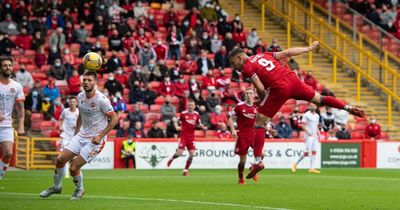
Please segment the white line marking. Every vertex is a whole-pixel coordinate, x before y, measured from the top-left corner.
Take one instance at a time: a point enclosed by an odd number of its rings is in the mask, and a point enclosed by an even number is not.
[[[290,209],[282,208],[278,208],[263,206],[248,205],[240,204],[229,203],[213,202],[204,201],[182,200],[171,199],[155,198],[145,198],[133,197],[111,196],[94,196],[96,195],[89,196],[85,195],[84,197],[90,198],[101,199],[110,199],[129,200],[133,200],[150,201],[169,202],[180,203],[199,204],[203,205],[220,206],[242,207],[244,208],[259,209],[280,210],[288,210]],[[39,198],[39,194],[27,193],[20,193],[4,192],[0,192],[0,196],[3,195],[7,195],[28,196],[34,196]],[[70,197],[67,195],[59,195],[57,196]]]

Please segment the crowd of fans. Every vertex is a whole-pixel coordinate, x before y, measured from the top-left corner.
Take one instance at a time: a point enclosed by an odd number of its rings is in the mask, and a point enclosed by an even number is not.
[[[30,125],[30,117],[32,113],[43,113],[45,120],[59,121],[61,112],[69,98],[78,94],[81,90],[81,75],[84,71],[80,59],[88,52],[96,52],[104,56],[105,64],[99,71],[99,86],[103,93],[110,98],[115,111],[119,114],[120,122],[116,129],[118,137],[151,138],[179,137],[179,113],[185,109],[187,101],[191,99],[195,101],[203,124],[218,138],[231,137],[227,127],[229,110],[241,100],[244,88],[250,85],[249,80],[230,68],[227,56],[229,51],[235,47],[242,47],[250,54],[282,51],[278,39],[274,38],[269,46],[258,37],[256,29],[246,31],[238,13],[231,17],[221,7],[217,1],[209,0],[194,1],[188,0],[183,4],[161,0],[155,1],[109,0],[83,1],[49,1],[42,0],[20,1],[4,0],[0,5],[0,54],[17,56],[15,79],[24,86],[27,95],[25,103],[28,129]],[[322,111],[321,130],[330,133],[337,130],[336,138],[349,138],[347,128],[348,116],[347,112],[327,108]],[[277,136],[266,135],[272,138],[288,138],[300,136],[299,123],[302,117],[297,106],[291,115],[282,115],[272,124],[278,132]],[[286,63],[305,83],[326,95],[334,95],[328,88],[322,89],[311,72],[304,73],[294,59],[290,58]],[[158,99],[164,103],[154,111],[153,109]],[[24,56],[31,55],[31,60]],[[133,110],[128,109],[132,104]]]

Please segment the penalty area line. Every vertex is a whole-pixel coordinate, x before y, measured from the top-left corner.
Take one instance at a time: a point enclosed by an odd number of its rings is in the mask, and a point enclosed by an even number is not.
[[[170,199],[156,198],[142,197],[144,198],[136,197],[112,196],[102,196],[90,195],[86,195],[83,197],[98,199],[108,199],[129,200],[151,201],[168,202],[179,203],[198,204],[202,205],[219,206],[225,206],[238,207],[256,209],[280,210],[288,210],[290,209],[283,208],[279,208],[264,206],[248,205],[242,204],[228,203],[216,202],[204,201],[184,200]],[[29,196],[32,196],[39,197],[39,194],[27,193],[22,193],[4,192],[0,192],[0,196],[3,195]],[[57,196],[70,197],[67,195],[55,195]]]

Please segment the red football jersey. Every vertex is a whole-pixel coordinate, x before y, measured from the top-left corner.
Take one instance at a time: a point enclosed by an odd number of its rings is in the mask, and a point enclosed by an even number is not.
[[[238,103],[234,110],[234,114],[236,115],[237,119],[237,129],[239,130],[238,135],[238,136],[242,136],[253,135],[256,113],[256,109],[252,106],[247,106],[245,102],[241,102],[239,103]]]
[[[285,77],[285,75],[291,72],[291,70],[280,63],[275,57],[275,53],[260,53],[249,57],[245,62],[243,68],[243,75],[247,77],[252,78],[255,74],[259,77],[266,89],[272,85],[276,81]]]
[[[199,116],[198,112],[194,111],[191,113],[190,113],[186,110],[187,111],[183,111],[180,116],[181,126],[182,130],[181,131],[181,137],[194,138],[194,135],[196,126],[200,121],[200,114]]]

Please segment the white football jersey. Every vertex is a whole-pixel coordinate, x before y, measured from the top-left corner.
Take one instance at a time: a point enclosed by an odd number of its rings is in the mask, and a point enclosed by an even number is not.
[[[102,93],[100,91],[96,90],[94,97],[88,98],[87,99],[86,94],[84,91],[78,94],[78,103],[79,113],[82,120],[82,124],[78,135],[84,138],[94,138],[99,134],[107,127],[109,115],[114,112],[114,110],[109,99]]]
[[[0,127],[12,127],[12,112],[16,101],[24,101],[25,97],[23,92],[23,88],[20,84],[15,81],[11,79],[10,78],[10,82],[8,84],[4,84],[0,82],[0,114],[4,116],[4,120],[0,122]]]
[[[307,111],[307,112],[303,114],[302,121],[302,122],[311,134],[310,137],[306,132],[305,134],[305,138],[312,137],[317,139],[318,137],[318,132],[319,128],[318,128],[320,117],[316,112],[312,113],[309,111]]]
[[[74,134],[77,120],[79,113],[79,109],[76,109],[75,112],[72,112],[70,108],[65,108],[62,112],[61,117],[60,117],[63,121],[63,131],[61,135],[60,136],[64,138],[71,138],[66,140],[71,140]]]

